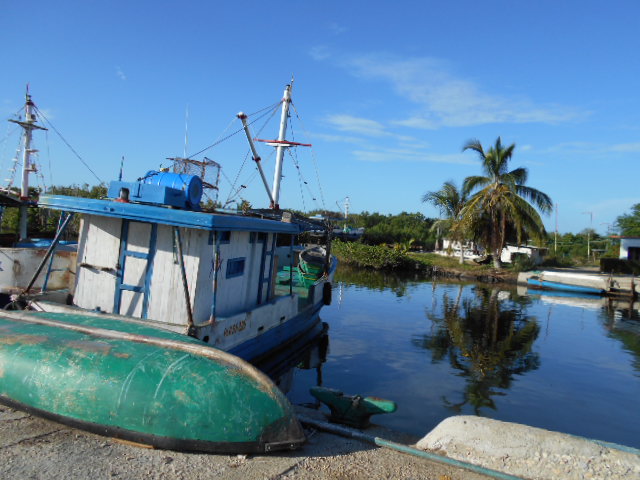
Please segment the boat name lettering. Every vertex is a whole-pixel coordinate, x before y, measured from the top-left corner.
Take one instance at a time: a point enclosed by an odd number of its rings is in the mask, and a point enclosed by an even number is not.
[[[224,337],[229,336],[244,330],[246,327],[246,320],[243,320],[231,326],[224,329]]]

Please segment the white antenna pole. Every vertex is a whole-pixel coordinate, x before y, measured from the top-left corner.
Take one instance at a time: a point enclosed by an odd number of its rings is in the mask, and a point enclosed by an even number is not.
[[[291,84],[286,86],[282,102],[282,109],[280,126],[278,140],[276,159],[276,163],[274,175],[272,195],[274,209],[279,210],[279,198],[283,159],[285,150],[289,146],[282,144],[285,140],[289,107],[291,102],[291,91],[293,83],[293,78]]]
[[[556,202],[555,207],[555,222],[554,243],[554,254],[558,255],[557,254],[557,247],[558,227],[558,205]]]
[[[590,248],[590,232],[592,229],[593,216],[593,212],[591,211],[586,211],[581,213],[590,215],[590,227],[588,231],[587,229],[587,257],[590,258],[591,249]]]
[[[189,107],[187,104],[186,108],[185,117],[185,132],[184,147],[184,151],[183,158],[187,159],[188,138],[188,129],[189,111]]]

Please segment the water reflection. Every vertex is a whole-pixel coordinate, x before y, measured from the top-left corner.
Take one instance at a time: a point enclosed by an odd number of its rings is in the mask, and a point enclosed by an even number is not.
[[[465,405],[470,405],[477,416],[483,408],[497,409],[493,397],[505,395],[504,391],[510,388],[514,375],[520,375],[540,367],[540,355],[531,349],[541,330],[535,318],[527,315],[526,308],[530,299],[494,288],[477,287],[471,290],[475,295],[463,296],[464,286],[459,285],[452,296],[448,290],[442,295],[442,307],[427,309],[426,315],[432,324],[432,332],[425,334],[412,336],[412,344],[431,351],[432,362],[439,363],[447,359],[451,366],[467,381],[460,401],[453,401],[443,396],[441,401],[451,410],[459,414]]]
[[[635,370],[640,373],[640,303],[628,300],[611,298],[603,299],[603,305],[601,319],[611,338],[613,338],[621,342],[625,350],[632,354],[634,358],[632,365]]]
[[[347,265],[341,265],[336,274],[335,281],[340,285],[344,284],[364,286],[371,290],[384,291],[390,290],[398,297],[406,296],[411,286],[424,281],[424,274],[403,272],[399,273],[393,272],[383,272],[367,269],[351,267]]]
[[[596,312],[600,321],[608,333],[609,337],[620,342],[625,350],[633,355],[632,367],[640,374],[640,303],[624,297],[605,297],[590,295],[580,295],[573,293],[550,291],[541,292],[537,290],[532,291],[519,286],[518,293],[533,299],[538,299],[544,303],[555,306],[567,306],[584,310],[592,310]]]
[[[271,352],[266,356],[252,361],[253,365],[268,375],[284,394],[288,393],[292,387],[295,370],[315,370],[315,386],[322,386],[322,367],[326,360],[329,342],[328,332],[329,328],[328,324],[321,322],[309,332],[278,352]]]

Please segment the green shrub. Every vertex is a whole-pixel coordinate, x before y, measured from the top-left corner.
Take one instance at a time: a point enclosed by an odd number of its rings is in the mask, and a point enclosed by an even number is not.
[[[336,239],[332,244],[332,253],[337,257],[340,262],[361,267],[377,269],[388,269],[401,268],[410,263],[408,257],[400,250],[389,248],[385,246],[372,246],[354,242],[343,242]]]

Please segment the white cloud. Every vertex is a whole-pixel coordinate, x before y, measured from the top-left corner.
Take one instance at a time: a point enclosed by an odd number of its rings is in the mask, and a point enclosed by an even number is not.
[[[627,143],[612,145],[609,149],[614,152],[631,153],[640,153],[640,142],[636,142],[634,143]]]
[[[323,134],[317,134],[317,133],[312,136],[315,138],[321,139],[328,142],[339,143],[345,143],[360,144],[366,141],[360,137],[350,136],[345,135]]]
[[[331,57],[331,54],[328,48],[325,46],[319,45],[321,46],[316,46],[312,48],[311,49],[309,53],[312,58],[317,61],[322,61],[327,59]]]
[[[346,114],[334,114],[326,117],[326,121],[334,127],[341,131],[376,137],[387,136],[390,134],[381,123],[374,120],[353,116]]]
[[[443,126],[450,127],[463,127],[494,123],[543,123],[554,124],[582,119],[589,114],[571,107],[550,104],[538,105],[524,96],[516,97],[489,93],[483,90],[481,86],[452,72],[450,65],[442,60],[427,57],[409,58],[404,59],[394,55],[382,54],[371,54],[359,56],[342,56],[337,63],[354,75],[367,79],[376,79],[388,82],[397,94],[418,106],[419,111],[408,119],[396,120],[396,124],[415,128],[432,129]],[[315,60],[323,60],[329,57],[329,52],[325,49],[322,57],[315,55]]]
[[[436,121],[422,117],[411,117],[404,120],[396,120],[392,122],[392,124],[405,127],[421,129],[428,130],[437,129],[438,125]]]
[[[463,154],[440,154],[426,153],[421,149],[383,148],[379,148],[375,150],[358,150],[351,152],[358,160],[362,161],[378,163],[383,162],[420,162],[441,163],[463,165],[476,165],[477,161],[464,156]]]
[[[124,81],[128,78],[126,76],[120,67],[121,66],[116,66],[116,75],[122,80]]]
[[[346,32],[347,28],[335,22],[333,22],[328,25],[330,32],[334,35],[340,35]]]

